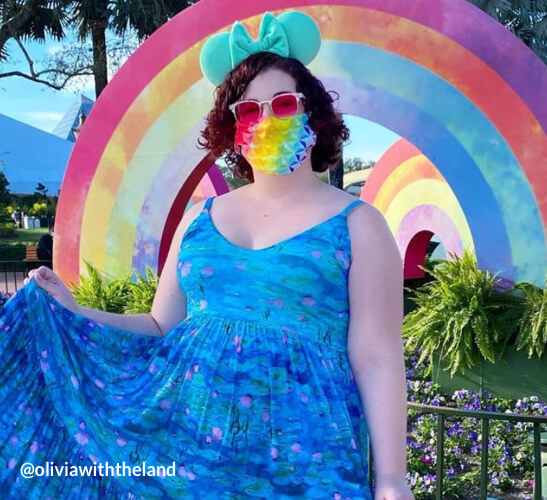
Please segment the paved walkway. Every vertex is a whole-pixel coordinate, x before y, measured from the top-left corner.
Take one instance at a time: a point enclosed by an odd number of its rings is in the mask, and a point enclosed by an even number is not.
[[[23,280],[28,276],[22,271],[0,271],[0,291],[5,292],[14,293],[20,288],[24,286]]]

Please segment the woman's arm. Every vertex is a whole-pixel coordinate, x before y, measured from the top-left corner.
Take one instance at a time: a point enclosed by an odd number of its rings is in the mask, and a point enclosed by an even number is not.
[[[413,498],[406,485],[406,447],[407,397],[402,335],[403,303],[403,276],[402,261],[396,242],[382,213],[370,204],[353,211],[348,218],[352,252],[352,260],[348,282],[350,309],[350,322],[348,334],[348,355],[364,408],[372,446],[376,484],[400,485],[400,490],[406,494],[405,498]]]
[[[177,274],[177,265],[178,255],[183,235],[190,224],[201,209],[203,201],[191,206],[184,215],[173,237],[167,258],[162,271],[150,313],[134,314],[119,314],[88,308],[78,305],[77,312],[89,318],[106,325],[127,330],[139,334],[163,336],[171,329],[186,318],[186,297],[179,285]]]
[[[117,313],[113,313],[96,309],[88,308],[79,305],[76,312],[95,321],[112,327],[126,330],[138,334],[142,334],[152,336],[163,336],[164,332],[162,331],[151,313],[131,314]]]

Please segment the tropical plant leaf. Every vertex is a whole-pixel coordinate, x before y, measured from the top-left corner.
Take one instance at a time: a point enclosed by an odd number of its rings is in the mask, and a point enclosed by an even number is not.
[[[533,352],[541,356],[547,341],[544,292],[528,284],[505,291],[499,286],[498,273],[494,274],[479,269],[473,253],[466,250],[461,257],[450,253],[451,260],[438,260],[435,266],[428,269],[421,267],[435,279],[412,291],[412,299],[418,307],[405,316],[403,323],[403,337],[407,339],[407,351],[421,347],[422,353],[417,364],[425,363],[433,354],[438,353],[452,375],[458,371],[462,373],[484,359],[493,363],[503,355],[509,343],[515,343],[517,347],[526,348],[531,352],[530,342],[533,344]],[[523,290],[524,299],[517,294],[518,290]]]

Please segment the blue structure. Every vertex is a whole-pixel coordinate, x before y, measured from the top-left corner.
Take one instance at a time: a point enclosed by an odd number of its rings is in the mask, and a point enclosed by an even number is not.
[[[71,151],[76,139],[73,129],[79,126],[81,116],[87,117],[94,102],[84,96],[80,96],[67,112],[51,134],[49,133],[4,115],[0,114],[0,168],[6,176],[9,182],[8,188],[12,194],[33,194],[38,183],[44,184],[48,189],[48,194],[53,196],[58,195]]]
[[[73,104],[69,110],[65,114],[61,120],[52,132],[52,134],[56,135],[68,141],[75,142],[76,138],[73,131],[74,128],[78,127],[81,113],[85,117],[87,117],[94,103],[95,102],[83,95],[81,95]]]
[[[49,195],[58,195],[71,151],[74,143],[1,114],[0,115],[0,167],[9,181],[8,189],[13,194],[33,194],[39,181],[47,187]]]

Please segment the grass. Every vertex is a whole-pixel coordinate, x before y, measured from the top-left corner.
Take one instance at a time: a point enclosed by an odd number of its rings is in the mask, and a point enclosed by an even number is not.
[[[0,246],[23,245],[36,245],[42,235],[48,233],[48,228],[46,225],[45,227],[26,229],[16,229],[16,233],[14,237],[0,237]]]

